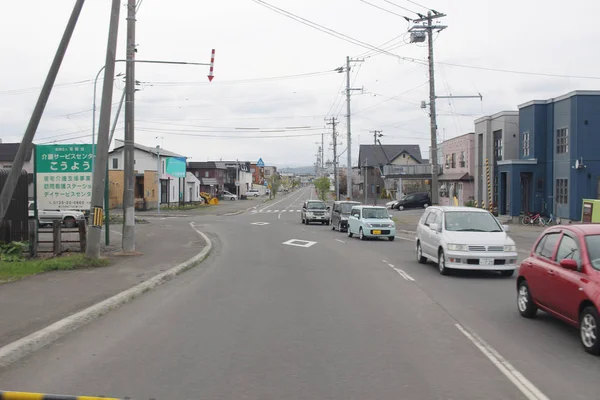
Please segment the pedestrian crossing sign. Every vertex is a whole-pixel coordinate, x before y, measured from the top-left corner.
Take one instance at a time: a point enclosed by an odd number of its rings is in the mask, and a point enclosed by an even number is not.
[[[259,159],[256,164],[259,167],[264,167],[265,165],[262,159],[263,158],[259,158]]]

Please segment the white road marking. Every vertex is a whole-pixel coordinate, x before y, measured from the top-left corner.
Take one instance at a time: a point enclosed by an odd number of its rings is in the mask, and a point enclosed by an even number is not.
[[[268,225],[271,224],[267,222],[255,222],[250,224],[260,226]]]
[[[279,210],[275,210],[272,212],[276,213],[280,211]]]
[[[548,400],[550,399],[546,396],[516,369],[494,349],[473,332],[471,332],[459,324],[454,325],[493,363],[524,395],[528,400]]]
[[[265,212],[269,213],[273,211],[272,210],[268,210]]]
[[[287,241],[282,243],[282,244],[287,245],[308,248],[316,244],[317,242],[303,240],[295,239],[291,239]]]
[[[337,241],[341,243],[347,243],[345,241],[338,239],[334,239]]]
[[[407,273],[401,269],[396,267],[392,264],[387,262],[386,260],[381,260],[385,263],[391,268],[395,271],[402,277],[406,280],[411,282],[415,282],[415,279],[413,278]]]

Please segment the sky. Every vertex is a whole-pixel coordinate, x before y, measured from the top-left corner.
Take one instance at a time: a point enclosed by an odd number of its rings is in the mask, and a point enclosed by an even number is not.
[[[506,0],[502,2],[483,0],[388,0],[229,0],[213,1],[181,0],[142,0],[138,7],[136,31],[137,59],[209,63],[211,49],[216,49],[214,80],[208,83],[208,66],[136,64],[136,77],[141,83],[135,98],[135,143],[153,147],[158,145],[196,161],[240,159],[254,162],[261,157],[268,166],[291,167],[313,165],[323,136],[327,160],[333,159],[331,125],[326,125],[326,118],[337,117],[338,151],[341,165],[346,165],[347,132],[344,73],[334,71],[345,64],[346,56],[365,61],[352,63],[352,90],[351,103],[352,160],[357,165],[359,144],[372,144],[374,130],[382,130],[381,144],[420,144],[423,158],[428,158],[430,139],[428,111],[419,106],[429,95],[426,43],[409,43],[408,29],[413,25],[403,18],[414,19],[429,8],[448,15],[437,22],[448,27],[434,36],[436,94],[440,96],[479,96],[483,98],[438,99],[438,142],[473,131],[474,119],[504,110],[517,110],[517,106],[530,100],[556,97],[574,90],[600,90],[597,18],[600,2],[585,0],[560,1]],[[73,6],[76,0],[31,0],[4,2],[0,16],[1,53],[0,100],[0,136],[4,143],[20,142]],[[35,144],[64,143],[91,143],[94,78],[105,61],[111,0],[87,0],[34,140]],[[118,59],[125,59],[126,9],[124,0],[120,17]],[[117,77],[113,97],[113,118],[124,82]],[[304,24],[267,8],[269,4],[303,19]],[[123,139],[123,113],[114,137]],[[116,72],[125,73],[125,63],[118,62]],[[102,74],[97,97],[99,116]],[[319,24],[321,30],[310,27],[311,23]]]

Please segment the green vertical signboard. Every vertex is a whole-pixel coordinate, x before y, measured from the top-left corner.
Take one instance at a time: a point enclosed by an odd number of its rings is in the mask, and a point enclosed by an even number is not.
[[[37,198],[36,203],[38,209],[70,209],[79,210],[90,209],[92,185],[92,165],[94,160],[92,144],[64,144],[62,145],[35,145],[35,167]]]

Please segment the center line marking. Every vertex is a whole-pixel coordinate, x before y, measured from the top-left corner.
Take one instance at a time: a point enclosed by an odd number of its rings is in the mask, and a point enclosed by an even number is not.
[[[341,243],[347,243],[345,241],[338,239],[334,239],[337,241]]]
[[[454,325],[493,363],[529,400],[548,400],[550,399],[546,396],[505,359],[494,349],[473,332],[471,332],[459,324]]]
[[[415,279],[413,278],[407,273],[401,269],[396,267],[392,264],[387,262],[386,260],[381,260],[386,264],[395,271],[406,280],[411,282],[415,282]]]

